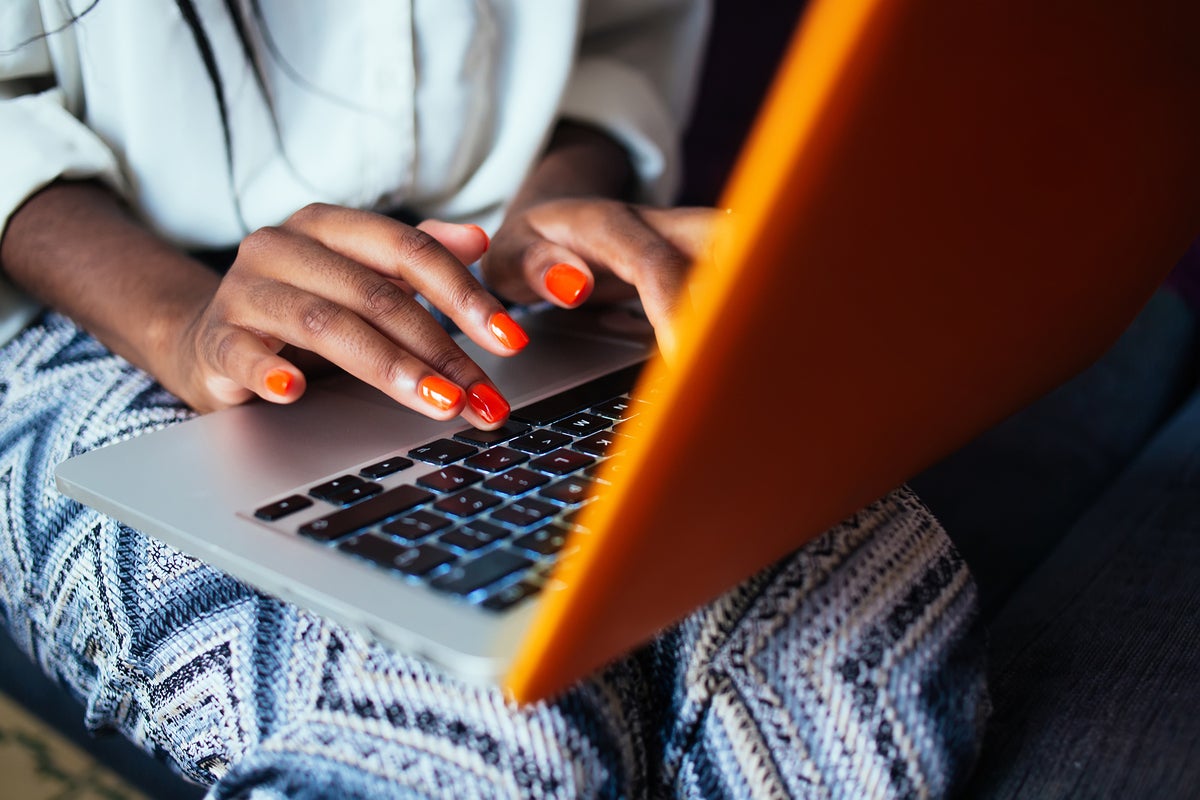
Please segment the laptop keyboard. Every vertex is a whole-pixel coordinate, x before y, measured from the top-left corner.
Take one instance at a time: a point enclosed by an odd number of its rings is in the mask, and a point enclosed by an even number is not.
[[[639,363],[513,411],[507,424],[496,431],[464,430],[309,487],[260,507],[252,513],[258,520],[326,544],[344,554],[364,560],[404,580],[420,584],[491,611],[505,611],[541,590],[575,523],[579,510],[591,500],[599,466],[630,440],[620,427],[636,424],[637,403],[628,395],[642,367]],[[308,521],[290,523],[297,513]]]

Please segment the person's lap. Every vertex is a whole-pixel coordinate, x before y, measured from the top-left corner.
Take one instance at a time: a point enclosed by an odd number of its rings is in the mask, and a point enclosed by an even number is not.
[[[88,725],[119,730],[223,797],[257,793],[296,796],[389,796],[405,790],[429,796],[745,796],[769,786],[791,796],[944,793],[963,778],[975,755],[986,707],[973,583],[945,534],[911,493],[898,490],[552,703],[516,709],[495,690],[470,688],[340,626],[259,593],[148,537],[55,494],[50,476],[54,464],[71,454],[188,417],[175,399],[62,319],[51,314],[0,353],[0,519],[3,619],[16,642],[87,705]]]

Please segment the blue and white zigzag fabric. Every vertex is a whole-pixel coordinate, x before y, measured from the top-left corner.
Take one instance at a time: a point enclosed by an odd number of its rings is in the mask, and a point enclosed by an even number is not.
[[[150,379],[58,315],[49,314],[0,351],[0,613],[10,633],[38,664],[86,704],[88,726],[118,730],[195,781],[210,785],[210,797],[687,798],[899,798],[945,796],[963,780],[978,750],[987,703],[974,584],[943,531],[909,490],[897,490],[666,632],[660,638],[549,704],[515,708],[494,690],[471,688],[345,628],[271,597],[54,492],[52,467],[70,455],[183,419],[191,413]]]

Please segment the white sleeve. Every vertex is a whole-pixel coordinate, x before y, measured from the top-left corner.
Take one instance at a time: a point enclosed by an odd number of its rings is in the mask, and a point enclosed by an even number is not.
[[[65,47],[73,47],[73,34],[66,29],[48,35],[36,0],[5,0],[0,6],[0,239],[13,213],[32,195],[58,178],[96,178],[121,191],[123,182],[116,159],[110,149],[68,110],[68,98],[60,83],[52,50],[63,52]],[[9,339],[36,313],[38,307],[17,291],[0,274],[0,344]],[[56,21],[53,31],[70,21]],[[65,59],[68,65],[75,63],[73,53]]]
[[[567,86],[559,115],[603,129],[628,149],[640,181],[640,200],[657,204],[670,203],[679,186],[679,140],[690,109],[701,65],[710,11],[710,0],[593,0],[587,4],[579,56]]]
[[[0,7],[0,237],[12,213],[33,194],[58,178],[97,178],[120,190],[124,184],[115,156],[102,140],[68,110],[69,101],[60,79],[61,66],[52,55],[52,48],[61,52],[64,45],[73,45],[74,34],[68,29],[58,30],[63,24],[70,25],[69,19],[50,28],[53,32],[46,35],[38,3],[33,0],[6,0]]]

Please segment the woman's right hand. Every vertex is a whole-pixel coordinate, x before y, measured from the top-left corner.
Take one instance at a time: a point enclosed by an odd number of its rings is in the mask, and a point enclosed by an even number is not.
[[[256,230],[242,242],[234,264],[193,320],[179,329],[176,382],[193,408],[207,410],[241,403],[255,395],[272,402],[289,403],[299,398],[306,387],[304,372],[283,354],[287,345],[318,355],[422,414],[444,421],[460,414],[477,428],[496,428],[506,420],[510,406],[482,370],[413,296],[417,292],[450,317],[472,340],[501,357],[517,353],[529,340],[524,332],[463,265],[477,260],[488,247],[488,237],[480,228],[428,220],[415,228],[381,215],[317,203],[300,210],[280,226]]]

